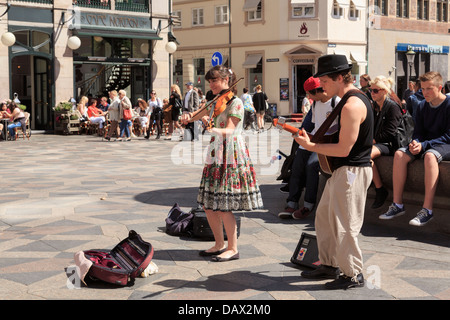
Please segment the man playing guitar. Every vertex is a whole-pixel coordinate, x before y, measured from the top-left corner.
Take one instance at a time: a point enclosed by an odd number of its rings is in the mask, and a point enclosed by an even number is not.
[[[322,196],[316,211],[315,225],[321,266],[313,271],[304,271],[301,276],[312,279],[329,278],[336,280],[325,284],[326,289],[344,289],[364,286],[364,279],[362,274],[363,264],[362,254],[358,244],[357,238],[363,223],[367,191],[372,179],[372,173],[370,158],[373,139],[373,114],[371,104],[367,97],[362,92],[358,92],[353,84],[353,77],[351,73],[352,66],[344,55],[331,55],[321,56],[318,61],[318,73],[314,76],[319,78],[322,87],[328,96],[338,95],[344,102],[338,118],[339,127],[338,136],[338,142],[321,144],[312,142],[306,132],[302,132],[295,139],[301,146],[310,151],[333,157],[333,171],[325,186]]]

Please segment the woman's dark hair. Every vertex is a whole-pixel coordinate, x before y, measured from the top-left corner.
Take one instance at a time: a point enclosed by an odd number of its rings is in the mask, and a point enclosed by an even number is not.
[[[236,80],[236,76],[234,72],[230,69],[221,65],[219,65],[210,69],[205,76],[205,80],[209,81],[210,80],[221,78],[221,79],[225,79],[229,77],[228,85],[231,86]],[[233,93],[237,94],[237,90],[235,86],[233,89]]]
[[[444,94],[450,93],[450,81],[448,81],[444,84],[443,88],[444,92]]]

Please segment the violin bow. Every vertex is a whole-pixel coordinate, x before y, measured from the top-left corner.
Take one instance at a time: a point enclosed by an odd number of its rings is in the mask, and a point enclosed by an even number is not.
[[[191,120],[198,114],[203,111],[218,100],[222,95],[227,93],[233,89],[240,81],[244,79],[245,78],[241,77],[232,84],[229,87],[226,91],[221,94],[216,95],[212,100],[205,103],[205,105],[193,113],[193,114],[190,121],[189,119],[189,122],[192,122],[197,120]],[[210,113],[210,120],[208,125],[210,125],[212,117],[212,116],[214,113],[214,104],[213,106]]]

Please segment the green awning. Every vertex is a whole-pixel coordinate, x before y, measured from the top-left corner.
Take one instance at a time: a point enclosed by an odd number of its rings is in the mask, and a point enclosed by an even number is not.
[[[123,28],[115,30],[100,28],[91,28],[89,29],[81,29],[74,31],[77,35],[84,36],[98,36],[110,38],[128,38],[135,39],[158,40],[164,40],[158,36],[154,30],[139,30],[139,31],[131,29],[127,29]]]

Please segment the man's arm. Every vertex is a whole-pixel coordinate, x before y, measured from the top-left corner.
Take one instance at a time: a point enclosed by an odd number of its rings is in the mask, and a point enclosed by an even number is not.
[[[362,101],[356,97],[350,97],[349,99],[343,108],[341,114],[340,124],[339,143],[334,143],[322,144],[312,143],[309,139],[308,135],[304,132],[300,137],[295,138],[296,142],[298,143],[306,149],[310,151],[329,156],[338,157],[346,157],[350,152],[358,137],[360,124],[364,121],[367,115],[367,109]]]

